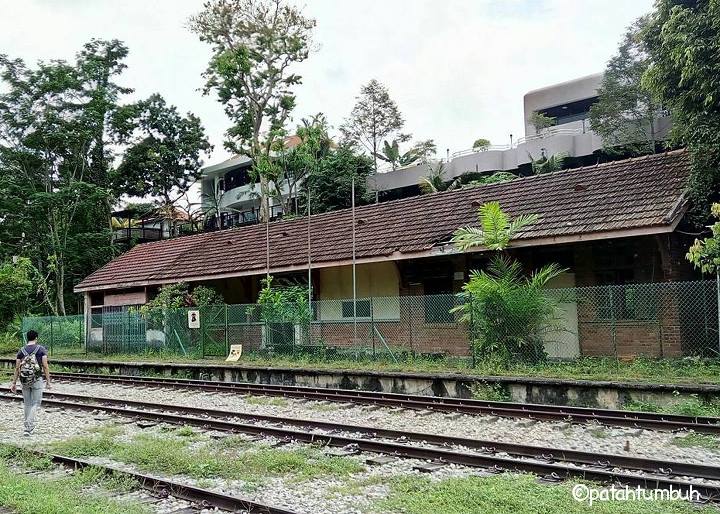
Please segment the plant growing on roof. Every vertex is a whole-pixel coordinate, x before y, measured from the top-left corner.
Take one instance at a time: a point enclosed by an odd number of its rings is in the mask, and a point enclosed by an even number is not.
[[[521,264],[502,253],[492,256],[487,271],[472,271],[470,279],[464,286],[461,295],[463,303],[451,311],[461,313],[461,320],[470,324],[471,338],[474,354],[496,358],[502,363],[508,363],[511,359],[540,360],[544,357],[544,335],[559,330],[557,302],[545,293],[544,288],[548,282],[564,271],[555,264],[547,265],[527,277],[523,275]],[[480,247],[496,252],[504,252],[523,229],[539,220],[536,214],[521,215],[512,220],[501,208],[499,202],[490,202],[482,205],[478,212],[479,227],[467,227],[458,229],[451,240],[463,251],[476,247]]]
[[[478,151],[485,151],[489,149],[491,145],[491,144],[490,140],[483,138],[478,138],[473,144],[473,150]]]
[[[474,247],[483,247],[495,251],[502,251],[506,249],[512,240],[526,227],[537,222],[540,218],[535,214],[523,214],[512,219],[502,210],[499,201],[485,203],[479,207],[478,212],[479,227],[465,227],[457,229],[453,234],[452,241],[462,252]]]
[[[431,193],[443,191],[448,191],[460,188],[461,184],[459,177],[449,182],[445,180],[445,171],[446,171],[444,163],[437,163],[435,166],[428,164],[429,172],[428,176],[421,178],[419,185],[420,188],[423,193]]]
[[[531,160],[531,167],[534,174],[541,174],[559,171],[563,169],[569,156],[566,152],[562,152],[548,156],[546,154],[543,148],[541,157],[535,160],[529,152],[528,155]]]
[[[533,111],[528,119],[528,121],[535,129],[538,134],[544,130],[556,124],[556,119],[548,116],[542,113],[537,111]]]

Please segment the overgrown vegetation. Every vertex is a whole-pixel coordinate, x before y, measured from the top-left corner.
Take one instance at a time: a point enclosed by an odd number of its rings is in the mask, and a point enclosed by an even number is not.
[[[673,445],[683,448],[687,448],[698,447],[713,450],[720,450],[720,439],[711,435],[692,433],[679,437],[675,437],[672,442]]]
[[[59,453],[75,457],[103,456],[134,465],[144,471],[187,476],[197,479],[208,478],[219,478],[238,479],[256,485],[268,476],[284,476],[299,480],[305,480],[320,476],[345,476],[362,471],[364,467],[353,459],[325,455],[321,449],[309,446],[300,448],[271,448],[261,444],[251,443],[237,437],[230,437],[220,441],[209,441],[180,434],[174,437],[169,433],[163,436],[151,434],[141,434],[128,441],[106,433],[94,434],[57,443],[52,447]]]
[[[575,514],[591,512],[599,514],[695,514],[715,512],[713,507],[698,507],[687,502],[675,501],[629,501],[597,502],[590,508],[588,504],[574,500],[571,491],[574,484],[566,482],[554,485],[539,484],[534,476],[504,474],[499,476],[456,478],[434,480],[421,476],[404,476],[392,477],[387,482],[390,488],[389,497],[375,501],[374,507],[379,512],[401,512],[407,514],[471,514],[535,514],[539,512]]]
[[[140,504],[129,500],[120,502],[103,495],[101,491],[124,492],[138,487],[135,481],[122,474],[108,474],[102,469],[91,467],[76,471],[68,476],[50,478],[25,475],[24,471],[18,472],[17,467],[33,471],[50,471],[53,466],[49,459],[16,447],[2,444],[0,448],[0,506],[19,514],[143,514],[151,512],[148,508]],[[101,489],[90,492],[86,489],[90,486]]]
[[[470,280],[463,287],[463,303],[452,310],[462,313],[460,320],[470,325],[472,352],[489,360],[504,362],[515,360],[537,362],[545,358],[544,337],[548,334],[561,330],[558,320],[557,303],[546,294],[545,285],[564,271],[555,264],[550,264],[526,276],[520,263],[501,253],[492,257],[487,270],[472,270]],[[502,210],[498,202],[488,202],[478,209],[479,227],[460,228],[454,233],[452,241],[461,250],[479,247],[498,252],[504,252],[514,238],[526,228],[539,220],[536,214],[524,214],[512,219]]]

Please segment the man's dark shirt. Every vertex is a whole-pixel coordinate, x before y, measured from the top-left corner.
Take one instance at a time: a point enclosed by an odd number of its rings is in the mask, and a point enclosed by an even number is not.
[[[16,358],[22,361],[25,356],[22,350],[24,349],[27,354],[29,355],[37,348],[35,355],[37,363],[42,366],[42,358],[47,355],[47,350],[43,346],[36,344],[32,345],[25,345],[18,353]]]

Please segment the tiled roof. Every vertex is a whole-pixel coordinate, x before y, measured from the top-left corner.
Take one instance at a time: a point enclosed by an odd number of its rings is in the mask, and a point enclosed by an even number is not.
[[[393,257],[428,251],[447,242],[455,229],[476,223],[476,208],[484,202],[498,200],[505,211],[514,216],[523,213],[537,213],[541,220],[528,227],[517,239],[518,244],[545,244],[549,238],[558,241],[596,236],[619,230],[668,230],[682,213],[684,190],[689,168],[687,152],[681,150],[519,179],[508,182],[420,196],[356,208],[356,259]],[[265,225],[254,225],[138,245],[87,277],[75,289],[81,290],[149,284],[235,274],[262,273],[265,269]],[[312,262],[316,264],[350,260],[352,256],[351,209],[311,216]],[[307,261],[307,219],[301,218],[271,223],[269,227],[271,264],[273,270],[305,266]]]

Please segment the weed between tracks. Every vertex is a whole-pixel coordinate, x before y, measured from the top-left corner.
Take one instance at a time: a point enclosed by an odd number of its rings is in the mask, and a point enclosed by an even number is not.
[[[355,460],[343,457],[328,456],[319,448],[310,446],[298,448],[271,448],[266,445],[231,436],[214,442],[186,427],[164,434],[140,434],[128,440],[104,433],[76,438],[53,445],[53,451],[74,457],[104,457],[134,465],[140,470],[171,475],[183,475],[196,479],[219,478],[241,480],[252,486],[258,486],[266,476],[287,476],[299,481],[325,476],[341,477],[363,471],[365,467]]]
[[[673,445],[686,448],[689,447],[699,447],[711,450],[720,450],[720,438],[710,435],[691,433],[686,435],[681,437],[675,437],[672,442]]]
[[[271,406],[284,407],[288,405],[288,399],[280,397],[262,396],[249,396],[244,399],[245,403],[252,405],[260,405]]]
[[[68,475],[51,478],[42,475],[33,477],[23,474],[21,470],[50,471],[54,466],[48,458],[40,457],[25,450],[8,445],[0,445],[0,506],[19,514],[145,514],[150,512],[148,508],[132,501],[115,501],[102,494],[109,493],[127,492],[138,487],[135,481],[123,475],[108,474],[98,468],[86,468]],[[20,474],[17,468],[21,468]]]
[[[677,400],[664,405],[660,405],[650,401],[632,401],[627,403],[622,407],[626,410],[673,414],[677,414],[689,416],[708,417],[720,417],[720,404],[716,401],[704,401],[694,394],[688,398],[683,400],[678,399],[680,394],[676,393]]]

